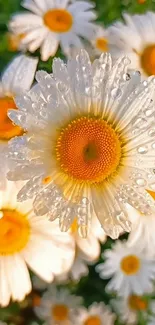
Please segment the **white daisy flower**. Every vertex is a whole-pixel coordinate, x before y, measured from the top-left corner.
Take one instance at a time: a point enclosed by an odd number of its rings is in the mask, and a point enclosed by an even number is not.
[[[93,218],[91,226],[90,225],[89,230],[87,238],[81,238],[78,233],[78,228],[77,219],[75,219],[68,232],[68,234],[71,238],[73,242],[73,248],[75,252],[75,255],[74,262],[71,268],[68,273],[64,274],[62,274],[56,279],[60,282],[65,282],[70,279],[77,281],[82,277],[88,275],[89,272],[88,265],[95,263],[98,259],[100,255],[101,251],[101,247],[100,242],[103,243],[106,241],[106,236],[97,219]]]
[[[142,212],[151,214],[155,203],[153,199],[145,189],[151,190],[155,183],[155,175],[150,178],[148,173],[144,168],[154,168],[155,135],[154,128],[154,103],[152,99],[154,95],[155,79],[151,77],[146,81],[140,82],[139,72],[129,76],[127,72],[129,60],[123,57],[113,64],[110,54],[104,54],[91,65],[88,55],[83,49],[75,58],[68,61],[67,65],[59,59],[55,59],[53,65],[53,76],[43,71],[37,72],[36,78],[38,82],[29,93],[16,99],[16,104],[19,109],[10,111],[9,116],[15,123],[26,130],[26,135],[10,140],[8,147],[8,156],[10,163],[10,170],[8,174],[9,180],[29,180],[17,196],[19,201],[34,197],[34,209],[36,214],[41,215],[48,213],[52,220],[59,218],[61,231],[68,231],[76,215],[80,234],[86,238],[88,224],[92,216],[97,216],[106,233],[113,238],[117,238],[122,230],[131,231],[127,213],[126,202]]]
[[[22,6],[31,11],[32,12],[21,13],[14,15],[9,25],[10,29],[16,34],[27,34],[21,41],[21,44],[25,44],[30,52],[33,52],[40,47],[42,61],[46,61],[50,56],[54,56],[60,43],[60,45],[65,54],[69,54],[71,46],[82,47],[81,37],[90,40],[94,31],[95,25],[92,21],[96,19],[96,15],[92,9],[95,6],[91,3],[86,1],[76,1],[70,4],[69,0],[52,0],[48,1],[42,0],[24,0]]]
[[[105,305],[103,302],[97,303],[95,302],[87,309],[83,307],[79,308],[78,313],[73,314],[72,318],[72,322],[73,324],[82,325],[113,325],[115,321],[116,317],[114,313],[112,313],[110,307]]]
[[[16,34],[10,31],[10,32],[7,33],[7,39],[8,47],[9,51],[16,52],[16,51],[20,51],[20,50],[24,52],[25,50],[26,52],[26,47],[25,45],[21,43],[21,40],[27,35],[23,33],[24,34]]]
[[[145,298],[147,297],[133,295],[129,295],[131,296],[124,298],[117,297],[117,298],[112,300],[111,303],[117,315],[119,315],[120,320],[127,325],[136,324],[138,324],[139,314],[139,313],[143,313],[143,318],[145,317],[146,319],[148,310],[151,310],[151,305],[147,299]]]
[[[0,271],[0,305],[4,307],[8,305],[11,298],[15,301],[21,301],[31,290],[31,282],[27,266],[31,268],[37,275],[41,277],[44,281],[51,282],[55,276],[67,271],[72,265],[74,258],[71,242],[66,234],[59,236],[59,227],[47,220],[47,218],[35,216],[32,209],[32,201],[28,201],[25,203],[18,203],[16,200],[17,193],[22,184],[12,183],[14,182],[6,182],[6,188],[0,191]]]
[[[48,290],[42,295],[41,299],[40,304],[39,306],[34,308],[36,313],[39,318],[44,320],[45,321],[49,324],[70,324],[73,310],[75,310],[81,305],[83,301],[82,298],[74,295],[71,295],[69,291],[68,290],[63,288],[59,289],[58,289],[53,285],[48,288]]]
[[[130,234],[128,238],[128,246],[137,246],[139,250],[140,251],[146,253],[147,256],[151,258],[155,257],[155,240],[152,229],[154,229],[155,225],[155,209],[153,214],[149,215],[140,213],[135,209],[128,205],[128,209],[129,219],[131,220],[132,224],[132,229]]]
[[[147,12],[146,14],[142,15],[134,15],[132,16],[128,14],[123,14],[124,22],[117,22],[112,25],[108,30],[109,48],[114,56],[119,57],[122,53],[127,55],[131,61],[131,68],[138,70],[145,76],[155,75],[155,13],[151,12]]]
[[[112,278],[108,283],[106,287],[108,291],[115,291],[118,295],[126,297],[132,294],[141,295],[145,293],[149,293],[153,291],[153,280],[155,276],[155,263],[151,260],[147,259],[145,255],[139,252],[136,246],[132,247],[128,247],[126,242],[117,241],[113,247],[113,249],[106,250],[102,256],[106,259],[105,262],[100,264],[96,266],[96,270],[98,271],[101,278],[106,279],[112,277]]]
[[[109,48],[108,47],[108,34],[105,28],[101,26],[97,26],[95,30],[94,29],[94,34],[92,40],[91,38],[91,43],[94,49],[94,56],[95,56],[99,55],[98,56],[103,52],[108,52]]]

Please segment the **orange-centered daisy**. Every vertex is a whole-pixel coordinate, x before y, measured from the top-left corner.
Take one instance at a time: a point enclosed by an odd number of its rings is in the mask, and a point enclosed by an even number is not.
[[[0,98],[0,140],[8,140],[15,136],[21,135],[23,133],[22,129],[18,126],[15,125],[10,119],[7,114],[9,109],[17,109],[14,101],[13,98],[9,97],[3,97],[5,98]]]
[[[121,143],[117,134],[110,125],[107,124],[107,122],[101,119],[93,118],[82,117],[72,121],[67,127],[62,130],[59,137],[57,141],[56,149],[57,159],[59,162],[62,169],[63,170],[76,180],[82,181],[86,181],[90,183],[101,182],[106,178],[116,171],[120,161],[121,155]]]
[[[129,307],[134,310],[140,311],[144,311],[147,310],[148,306],[148,302],[143,297],[135,295],[131,295],[130,297],[129,295],[128,301]]]
[[[143,50],[143,51],[140,57],[141,63],[141,65],[146,74],[150,76],[151,75],[155,75],[155,44],[152,45],[148,46]]]
[[[66,32],[70,30],[72,26],[73,22],[73,18],[71,14],[67,10],[63,9],[54,9],[47,11],[44,15],[44,22],[47,27],[52,31],[60,33]]]
[[[97,38],[96,41],[96,48],[102,52],[108,52],[108,40],[104,38]]]
[[[127,275],[131,275],[135,274],[139,271],[140,267],[140,261],[138,257],[133,255],[129,255],[129,256],[124,257],[121,262],[121,268],[123,272]]]
[[[30,226],[28,221],[25,216],[20,214],[18,211],[9,209],[5,209],[1,210],[1,211],[3,215],[0,221],[0,255],[7,255],[16,253],[22,250],[26,245],[29,240],[30,232]]]
[[[101,319],[97,316],[93,315],[89,317],[85,320],[84,325],[101,325]]]
[[[86,237],[89,222],[95,213],[104,228],[105,232],[114,238],[118,237],[122,228],[127,231],[131,231],[131,226],[128,220],[127,207],[127,202],[142,213],[152,213],[152,207],[155,203],[152,197],[146,191],[146,187],[149,191],[155,177],[151,178],[144,172],[145,168],[154,168],[154,163],[152,159],[154,143],[154,134],[152,130],[153,126],[154,106],[152,101],[155,81],[151,78],[143,83],[138,83],[139,75],[135,74],[130,76],[127,72],[129,62],[127,58],[122,58],[117,62],[113,62],[109,53],[105,53],[91,65],[88,53],[81,49],[79,54],[66,64],[59,59],[54,61],[52,75],[39,71],[36,77],[38,84],[33,90],[35,95],[36,88],[43,95],[39,97],[28,93],[21,101],[22,107],[22,122],[20,108],[16,111],[10,111],[9,116],[12,120],[20,125],[26,124],[26,137],[17,139],[9,144],[10,158],[16,157],[18,162],[18,169],[11,170],[11,179],[15,179],[20,168],[19,177],[25,177],[25,170],[21,166],[26,163],[26,175],[33,175],[28,180],[27,184],[18,196],[20,201],[29,196],[32,187],[35,198],[34,207],[37,215],[43,214],[48,211],[53,221],[56,217],[60,219],[60,229],[67,232],[76,216],[77,220],[79,233]],[[22,123],[25,115],[26,123]],[[34,125],[32,129],[32,120]]]
[[[53,306],[52,307],[52,311],[51,309],[53,319],[57,322],[64,321],[66,321],[69,317],[69,310],[68,306],[67,306],[64,304],[57,304]]]

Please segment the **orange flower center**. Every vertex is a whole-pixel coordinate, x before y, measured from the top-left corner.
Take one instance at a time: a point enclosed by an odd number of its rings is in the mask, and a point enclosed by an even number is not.
[[[14,101],[13,98],[7,97],[3,98],[0,98],[0,140],[8,140],[14,137],[15,136],[21,135],[23,133],[22,129],[18,126],[14,125],[7,115],[9,109],[17,109]]]
[[[85,320],[84,325],[101,325],[101,321],[99,317],[97,316],[91,316],[89,317]]]
[[[70,30],[73,24],[73,18],[71,14],[67,10],[63,9],[53,9],[48,11],[47,11],[44,16],[44,22],[47,27],[52,31],[57,33],[61,33],[66,32]]]
[[[134,310],[141,311],[139,310],[143,311],[147,310],[148,304],[148,302],[143,298],[141,296],[131,295],[128,300],[129,307]]]
[[[103,52],[107,52],[108,50],[108,43],[107,39],[103,38],[97,38],[96,41],[96,48]]]
[[[121,268],[123,272],[127,275],[133,275],[137,273],[139,271],[140,267],[140,261],[138,257],[133,255],[129,255],[129,256],[124,257],[121,262]]]
[[[18,34],[8,33],[8,47],[10,51],[17,51],[19,49],[21,41],[26,35],[25,33]]]
[[[146,190],[152,197],[155,201],[155,192],[150,190]]]
[[[2,209],[1,212],[3,216],[0,220],[0,255],[11,255],[22,250],[26,245],[29,239],[30,233],[30,226],[28,221],[25,216],[20,214],[18,211],[14,210],[6,209]]]
[[[69,310],[67,306],[63,304],[56,304],[58,305],[54,305],[52,308],[52,315],[55,321],[64,321],[68,319],[69,315]]]
[[[56,148],[56,153],[57,159],[63,171],[68,174],[75,179],[81,181],[87,181],[90,183],[101,182],[113,173],[115,172],[120,162],[121,154],[121,144],[118,136],[112,127],[105,121],[101,119],[90,118],[82,117],[72,121],[66,128],[62,129],[57,141]]]
[[[155,45],[149,45],[151,46],[147,46],[144,50],[142,54],[140,59],[141,61],[141,65],[143,69],[148,76],[153,75],[155,75]]]

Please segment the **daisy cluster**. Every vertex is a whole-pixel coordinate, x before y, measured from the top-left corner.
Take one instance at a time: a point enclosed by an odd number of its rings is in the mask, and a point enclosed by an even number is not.
[[[19,52],[2,72],[0,83],[0,324],[12,325],[30,325],[35,324],[24,319],[31,308],[32,318],[40,324],[57,325],[109,325],[124,324],[155,325],[155,142],[155,13],[150,11],[143,14],[129,14],[124,12],[120,21],[116,21],[106,27],[98,22],[99,14],[93,2],[77,0],[25,0],[21,2],[22,10],[13,14],[8,22],[7,43],[10,51]],[[9,312],[3,317],[3,309],[13,302],[18,302],[21,309],[16,320]],[[85,295],[85,284],[90,282],[90,297]],[[137,1],[141,5],[146,1]],[[44,65],[47,69],[40,69]]]

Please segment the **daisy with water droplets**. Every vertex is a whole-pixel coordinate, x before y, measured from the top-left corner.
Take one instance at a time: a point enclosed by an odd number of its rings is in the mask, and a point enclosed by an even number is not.
[[[36,217],[33,212],[32,203],[30,200],[25,203],[18,203],[16,199],[17,193],[22,184],[5,181],[6,187],[0,191],[0,271],[0,305],[4,307],[8,305],[10,300],[17,301],[22,301],[31,290],[31,282],[27,266],[40,277],[45,281],[50,282],[53,280],[54,276],[68,271],[73,263],[74,256],[71,243],[66,233],[59,235],[60,232],[59,227],[48,221],[47,218],[41,217]]]
[[[123,14],[124,22],[117,22],[112,25],[108,30],[109,48],[111,52],[115,57],[119,57],[122,53],[127,55],[131,61],[131,68],[135,69],[140,71],[144,77],[146,76],[155,75],[155,13],[151,12],[147,12],[146,14],[142,15],[135,15]]]
[[[127,246],[127,242],[117,241],[112,249],[106,250],[103,255],[103,258],[105,258],[105,262],[100,264],[96,266],[96,270],[98,271],[101,278],[106,279],[111,278],[106,287],[108,291],[113,292],[117,292],[118,295],[125,297],[127,297],[132,294],[141,295],[145,293],[149,293],[153,291],[153,280],[155,277],[155,263],[151,260],[150,260],[143,254],[139,252],[136,246],[131,248]]]
[[[145,214],[139,212],[135,209],[128,205],[128,209],[129,219],[131,220],[132,224],[132,229],[130,234],[128,238],[128,245],[132,247],[136,245],[138,247],[139,251],[146,253],[146,255],[150,257],[151,258],[155,257],[155,240],[154,235],[152,229],[154,229],[155,225],[155,209],[154,211],[151,215]],[[152,193],[152,194],[155,199],[154,192],[149,192]]]
[[[67,325],[72,323],[71,322],[72,312],[77,309],[81,305],[83,301],[82,298],[74,295],[71,295],[69,291],[66,289],[62,288],[58,289],[53,285],[48,288],[48,289],[42,296],[38,307],[35,307],[35,311],[37,315],[40,319],[42,319],[47,322],[47,324]]]
[[[92,3],[85,1],[76,1],[70,4],[69,0],[57,0],[53,1],[37,0],[24,0],[22,4],[24,8],[30,10],[30,12],[20,13],[13,16],[9,26],[16,35],[25,34],[27,35],[21,40],[21,44],[25,44],[31,53],[40,48],[42,61],[46,61],[50,56],[54,56],[58,48],[59,44],[65,54],[69,54],[71,46],[81,48],[82,44],[81,37],[88,40],[92,37],[95,26],[92,20],[96,19],[96,14],[92,10],[94,6]]]
[[[37,216],[47,213],[51,220],[59,218],[61,231],[67,231],[76,216],[80,235],[86,237],[89,223],[92,217],[97,216],[106,233],[113,238],[117,238],[122,230],[129,231],[131,230],[127,212],[126,203],[130,204],[143,213],[152,213],[152,208],[155,204],[153,199],[146,190],[155,184],[155,175],[150,179],[144,168],[154,168],[154,150],[155,137],[153,132],[154,128],[154,95],[155,81],[152,76],[146,81],[140,82],[140,73],[133,73],[130,77],[127,71],[129,62],[127,58],[121,58],[114,64],[110,54],[104,54],[92,64],[86,51],[82,50],[76,57],[68,61],[67,65],[59,59],[55,59],[53,65],[53,76],[41,70],[36,75],[37,83],[27,94],[16,99],[17,110],[10,110],[9,116],[15,123],[26,130],[26,135],[10,140],[8,147],[8,156],[10,163],[10,170],[7,177],[11,180],[28,179],[27,183],[18,194],[18,200],[22,201],[34,197],[34,209]]]
[[[74,316],[74,312],[73,315],[72,320],[73,324],[82,325],[113,325],[115,321],[116,317],[117,316],[113,313],[112,312],[109,306],[106,306],[103,302],[97,303],[95,302],[87,309],[83,307],[79,308],[77,313]]]
[[[124,323],[128,325],[134,325],[138,324],[139,314],[141,313],[145,319],[146,320],[148,313],[148,311],[153,311],[154,309],[154,307],[152,305],[152,301],[148,301],[148,299],[147,298],[142,296],[131,295],[129,296],[124,298],[116,297],[118,298],[112,300],[111,303],[117,315],[119,315],[120,320]]]

